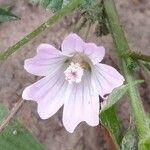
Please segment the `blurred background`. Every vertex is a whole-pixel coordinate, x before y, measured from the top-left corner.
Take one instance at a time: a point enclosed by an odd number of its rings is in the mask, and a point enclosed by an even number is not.
[[[17,114],[17,117],[23,125],[31,131],[44,145],[46,150],[114,150],[113,145],[108,134],[102,126],[90,127],[86,124],[82,123],[78,126],[73,134],[68,133],[64,128],[62,124],[62,109],[56,114],[48,120],[41,120],[37,114],[36,103],[32,102],[25,102]],[[70,33],[72,28],[77,24],[81,16],[76,13],[72,13],[61,20],[50,29],[40,35],[29,43],[0,64],[0,102],[7,106],[10,110],[21,98],[21,95],[24,88],[39,79],[26,72],[23,67],[24,60],[35,55],[37,46],[41,43],[49,43],[59,48],[64,37]],[[121,22],[131,49],[146,54],[150,55],[150,0],[115,0],[118,9]],[[13,13],[21,18],[21,20],[4,23],[0,23],[0,51],[2,51],[19,40],[52,15],[51,11],[47,11],[43,8],[41,6],[33,5],[30,0],[0,0],[0,6],[9,6]],[[110,34],[101,37],[97,37],[95,31],[95,26],[93,25],[90,29],[86,41],[94,42],[98,45],[103,45],[106,49],[106,55],[103,61],[104,62],[113,66],[119,70],[118,62],[113,42]],[[141,69],[137,68],[136,71],[136,78],[143,79],[147,82],[142,83],[140,87],[140,92],[146,112],[150,112],[150,83],[150,78],[147,77]],[[132,120],[130,116],[130,107],[125,96],[118,104],[117,108],[119,119],[122,124],[122,130],[125,131],[128,127],[130,121]],[[78,33],[82,37],[85,32],[86,32],[85,27]]]

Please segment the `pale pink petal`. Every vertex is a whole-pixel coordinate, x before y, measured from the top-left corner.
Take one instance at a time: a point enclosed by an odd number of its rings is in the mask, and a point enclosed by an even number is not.
[[[43,86],[44,87],[48,88],[48,85],[50,85],[49,83],[51,79],[52,78],[46,77],[45,77],[41,79],[36,82],[25,88],[22,94],[22,98],[26,100],[31,100],[38,101],[40,97],[41,99],[42,97],[43,95],[44,97],[45,91],[43,90]]]
[[[105,53],[105,48],[101,46],[97,46],[96,44],[92,43],[84,43],[84,53],[90,58],[93,63],[93,64],[97,64],[97,63],[101,62],[104,57]]]
[[[66,54],[71,54],[75,52],[83,52],[83,47],[84,41],[77,35],[73,33],[70,34],[66,37],[62,43],[61,48],[63,53]]]
[[[89,80],[86,79],[81,82],[83,83],[75,84],[73,85],[71,94],[69,95],[67,102],[66,100],[64,104],[63,119],[63,123],[68,132],[70,132],[72,133],[78,124],[83,121],[86,121],[89,125],[94,126],[98,125],[99,121],[98,115],[99,113],[99,102],[98,95],[94,95],[92,92],[91,85]]]
[[[33,100],[37,102],[38,104],[38,112],[40,116],[42,119],[46,119],[50,117],[57,112],[59,108],[63,105],[65,97],[65,94],[64,94],[67,88],[68,84],[68,83],[65,79],[63,72],[63,71],[59,72],[58,72],[53,75],[52,75],[49,77],[45,77],[33,84],[29,86],[23,91],[23,96],[22,94],[23,99],[29,100]]]
[[[37,55],[35,57],[28,59],[25,60],[24,68],[30,73],[36,75],[41,76],[45,76],[50,74],[56,71],[54,70],[57,69],[62,65],[66,58],[66,57],[62,55],[60,51],[55,48],[51,45],[47,44],[41,44],[37,49]]]
[[[55,84],[51,90],[44,96],[42,100],[38,102],[38,113],[42,119],[47,119],[56,113],[59,109],[64,103],[64,99],[66,98],[65,95],[66,89],[67,91],[68,82],[63,79],[62,79],[58,82],[60,83]]]
[[[84,106],[83,104],[84,112],[84,121],[91,126],[97,126],[99,123],[99,108],[100,110],[99,103],[99,97],[95,91],[94,90],[92,86],[91,81],[89,78],[89,76],[85,81],[83,87],[84,85],[84,90],[83,94],[84,98]]]
[[[50,75],[50,76],[45,77],[36,82],[25,88],[25,90],[24,90],[22,95],[23,99],[27,100],[31,100],[38,101],[42,99],[45,95],[46,94],[48,93],[51,88],[51,86],[57,82],[59,78],[64,74],[62,74],[63,70],[62,72],[63,69],[61,68],[59,69],[55,72],[56,73]]]
[[[124,77],[114,68],[105,64],[98,64],[93,67],[95,68],[92,68],[92,73],[93,85],[94,85],[96,90],[100,96],[104,98],[106,94],[107,94],[111,93],[113,89],[118,87],[122,85],[124,81]]]
[[[64,126],[68,132],[72,133],[77,125],[81,122],[82,118],[82,115],[81,104],[83,104],[79,102],[79,100],[83,101],[82,100],[80,97],[80,95],[77,95],[78,89],[79,87],[78,86],[74,84],[73,88],[68,100],[66,101],[65,102],[63,112],[63,122]],[[79,92],[78,94],[80,94]]]

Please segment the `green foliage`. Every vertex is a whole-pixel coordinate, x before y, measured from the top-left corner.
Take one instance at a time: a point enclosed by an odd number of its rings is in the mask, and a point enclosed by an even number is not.
[[[84,13],[84,15],[88,20],[97,21],[101,16],[103,12],[103,6],[101,2],[101,0],[84,0],[82,4],[79,8],[79,10],[80,10],[83,15]]]
[[[134,70],[136,68],[137,64],[135,60],[133,58],[129,57],[128,59],[127,57],[127,66],[129,70]]]
[[[5,9],[1,8],[0,9],[0,22],[5,22],[15,20],[21,19],[20,18],[13,14],[9,11]]]
[[[104,11],[102,0],[82,0],[82,2],[80,6],[79,5],[78,10],[80,13],[84,18],[93,22],[97,22],[96,30],[95,32],[97,36],[107,35],[109,32],[109,31],[106,18]],[[53,10],[51,11],[56,12],[61,9],[68,4],[71,0],[33,0],[31,1],[35,4],[39,4],[43,6],[44,8],[48,10]]]
[[[8,110],[2,105],[0,105],[0,121],[5,117],[8,112]]]
[[[116,115],[115,107],[113,106],[103,112],[100,113],[100,122],[108,131],[110,135],[111,136],[114,143],[116,147],[116,149],[119,149],[120,146],[119,146],[121,143],[122,138],[122,134],[120,128],[119,122]]]
[[[150,146],[150,136],[148,136],[142,139],[139,139],[138,148],[140,150],[149,150]]]
[[[3,150],[35,150],[44,150],[43,146],[35,139],[29,131],[22,126],[19,122],[14,119],[7,125],[7,126],[0,134],[0,149]],[[7,113],[8,112],[6,108],[4,106],[0,105],[0,120],[2,120]]]
[[[147,136],[143,138],[140,138],[139,141],[139,145],[138,146],[139,150],[149,150],[150,146],[150,133],[147,133]],[[150,127],[150,115],[148,112],[147,115],[147,121],[149,125],[149,129]]]
[[[57,11],[62,8],[70,2],[72,0],[32,0],[30,1],[34,4],[40,4],[41,5],[45,8],[49,10],[53,10]],[[90,6],[90,5],[92,2],[92,0],[86,0],[82,0],[83,2],[84,7]],[[94,1],[96,0],[93,0]]]
[[[55,12],[59,10],[65,5],[67,4],[65,3],[64,5],[63,0],[37,0],[39,1],[39,5],[40,4],[45,8],[49,10],[51,10]]]
[[[144,82],[142,80],[138,80],[136,81],[131,84],[129,83],[125,85],[122,85],[121,87],[114,89],[110,95],[108,97],[106,106],[104,106],[104,107],[101,111],[101,113],[105,111],[117,103],[124,94],[125,96],[125,94],[128,90],[130,86],[134,86],[138,84]]]
[[[81,13],[87,20],[91,20],[93,23],[97,22],[97,26],[96,27],[95,32],[97,36],[107,35],[109,32],[109,30],[107,22],[106,16],[104,11],[103,2],[102,0],[84,0],[82,4],[79,9]]]
[[[71,0],[33,0],[31,1],[35,4],[39,4],[42,5],[45,9],[54,11],[55,12],[59,10],[68,4]]]
[[[119,122],[116,115],[115,110],[115,109],[114,105],[119,101],[121,97],[125,95],[125,94],[128,90],[130,87],[131,86],[135,86],[135,85],[140,83],[143,81],[139,80],[137,81],[136,81],[131,84],[130,83],[122,86],[113,90],[113,91],[108,97],[107,101],[106,106],[103,107],[100,113],[100,122],[109,132],[117,148],[119,148],[121,143],[122,138],[122,134],[120,130]]]
[[[55,14],[51,17],[45,22],[40,25],[35,29],[31,32],[25,36],[19,41],[13,45],[9,47],[2,52],[0,54],[0,62],[6,59],[12,54],[18,50],[33,39],[34,38],[47,29],[49,29],[58,21],[64,16],[65,16],[73,11],[81,2],[80,0],[71,0],[69,4],[67,4],[64,8],[60,10]]]
[[[140,61],[140,63],[142,67],[149,77],[150,77],[150,62],[148,62]]]
[[[132,127],[133,128],[129,128],[127,132],[123,138],[121,145],[121,150],[137,150],[138,148],[137,142],[138,144],[137,134],[134,128]]]

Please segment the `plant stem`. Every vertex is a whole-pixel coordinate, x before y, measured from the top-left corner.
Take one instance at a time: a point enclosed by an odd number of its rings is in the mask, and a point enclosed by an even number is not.
[[[87,40],[90,30],[90,29],[92,25],[92,21],[90,19],[87,23],[87,26],[85,30],[85,40]]]
[[[0,53],[0,61],[5,59],[16,51],[20,48],[26,44],[34,38],[44,31],[49,28],[61,18],[69,13],[73,10],[80,4],[82,0],[71,0],[71,2],[59,11],[45,22],[38,27],[33,31],[23,38],[18,42],[12,46],[11,46],[7,49],[3,51],[5,52]]]
[[[128,44],[121,26],[115,5],[114,0],[104,0],[105,13],[106,13],[110,28],[113,38],[119,57],[121,68],[122,69],[127,83],[132,83],[134,82],[134,78],[132,72],[127,66],[127,58],[125,57],[121,57],[123,53],[128,52],[127,50],[130,50]],[[146,114],[142,105],[139,93],[136,87],[131,86],[128,91],[130,99],[129,100],[132,110],[133,117],[135,122],[135,125],[137,129],[139,137],[142,138],[146,137],[150,129],[149,128],[146,118]]]
[[[146,64],[141,61],[139,61],[137,62],[139,66],[143,69],[144,72],[145,70],[145,74],[146,72],[149,78],[150,78],[150,70],[144,65]]]
[[[80,31],[84,26],[87,22],[87,19],[86,19],[82,17],[79,21],[79,23],[77,23],[77,25],[72,29],[70,30],[76,33],[79,33]]]
[[[126,56],[131,57],[134,59],[137,59],[150,62],[150,56],[149,56],[139,53],[132,51],[128,51],[126,54]]]
[[[24,100],[22,99],[18,101],[9,113],[3,120],[4,121],[0,122],[0,132],[2,132],[5,128],[7,125],[11,120],[20,108],[23,104],[24,102]]]

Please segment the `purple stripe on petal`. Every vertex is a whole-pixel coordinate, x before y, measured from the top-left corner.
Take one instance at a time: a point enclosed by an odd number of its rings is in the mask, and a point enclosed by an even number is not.
[[[97,92],[99,93],[101,97],[104,97],[105,94],[107,94],[111,93],[113,89],[118,87],[122,85],[124,81],[124,77],[114,68],[108,65],[104,64],[98,64],[94,66],[92,76],[92,80]]]
[[[24,68],[30,73],[38,76],[45,76],[51,74],[52,70],[61,66],[65,60],[66,58],[66,56],[63,56],[60,51],[55,48],[52,46],[48,44],[41,44],[37,49],[37,55],[35,57],[28,59],[25,60]]]

